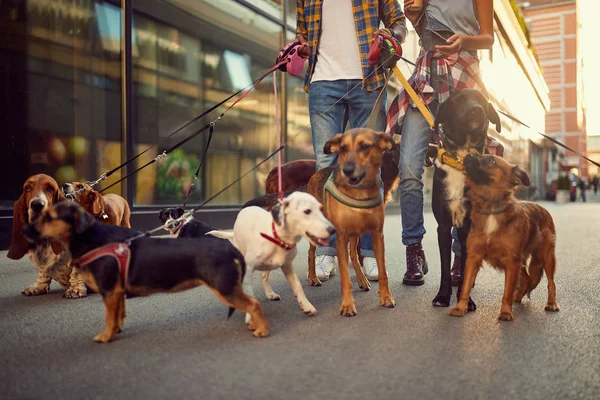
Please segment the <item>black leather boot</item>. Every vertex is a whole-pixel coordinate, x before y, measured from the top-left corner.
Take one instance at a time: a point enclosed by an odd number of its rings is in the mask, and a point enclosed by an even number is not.
[[[451,273],[451,282],[452,286],[458,286],[460,282],[462,277],[461,274],[461,255],[459,254],[455,254],[454,257],[454,261],[451,270],[450,275]]]
[[[406,259],[407,269],[403,279],[403,284],[407,285],[418,286],[424,284],[424,276],[428,271],[428,267],[422,247],[421,243],[406,245]]]

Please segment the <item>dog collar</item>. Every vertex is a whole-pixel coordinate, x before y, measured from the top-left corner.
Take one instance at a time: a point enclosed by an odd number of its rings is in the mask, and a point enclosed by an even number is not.
[[[492,207],[488,210],[473,210],[476,212],[480,214],[487,215],[493,215],[502,213],[508,209],[510,205],[511,204],[504,204],[503,206],[497,207]]]
[[[102,257],[108,256],[112,257],[117,261],[123,286],[125,287],[131,256],[131,252],[129,247],[127,244],[120,242],[116,242],[95,249],[86,253],[77,260],[75,261],[80,267],[90,263]]]
[[[464,172],[464,164],[463,166],[464,159],[458,156],[453,156],[441,145],[438,149],[437,157],[440,162],[451,167]],[[473,148],[468,150],[468,153],[474,155],[480,155],[479,151]]]
[[[260,234],[262,237],[275,244],[279,247],[287,251],[289,251],[295,248],[295,244],[291,245],[287,243],[280,239],[276,231],[276,228],[275,221],[272,221],[272,232],[273,236],[270,236],[266,234],[261,232]]]
[[[374,197],[366,199],[356,199],[341,192],[335,183],[333,177],[334,172],[332,172],[325,184],[323,189],[324,193],[324,201],[326,206],[327,197],[326,194],[330,193],[336,200],[345,205],[353,208],[366,209],[374,208],[380,205],[384,202],[384,196],[383,185],[380,178],[380,192]]]

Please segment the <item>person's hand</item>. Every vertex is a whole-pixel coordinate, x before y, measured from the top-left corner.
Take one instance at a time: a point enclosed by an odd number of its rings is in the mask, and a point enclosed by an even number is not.
[[[393,33],[390,30],[386,29],[380,29],[372,33],[372,39],[374,39],[379,35],[383,35],[390,36],[394,37]]]
[[[298,34],[296,38],[297,41],[301,43],[301,45],[298,50],[298,53],[300,56],[307,57],[310,55],[309,47],[307,41],[307,39],[304,35]]]
[[[465,37],[466,35],[459,34],[455,34],[446,40],[450,45],[436,45],[435,47],[436,51],[440,52],[440,53],[448,55],[460,52],[464,45]]]
[[[411,11],[410,8],[414,3],[414,0],[404,0],[404,13],[406,17],[413,25],[414,26],[417,22],[423,10],[419,11]]]

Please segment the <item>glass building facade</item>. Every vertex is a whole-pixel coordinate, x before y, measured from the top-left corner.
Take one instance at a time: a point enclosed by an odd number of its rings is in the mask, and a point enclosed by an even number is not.
[[[0,159],[6,180],[0,193],[0,216],[6,220],[12,216],[12,204],[20,195],[23,183],[30,174],[47,173],[60,183],[92,180],[151,146],[150,150],[100,184],[101,190],[151,160],[177,142],[217,117],[230,103],[170,138],[169,134],[205,110],[246,86],[273,66],[279,49],[295,36],[295,0],[15,0],[0,3],[0,85],[3,134]],[[230,184],[276,149],[277,133],[273,79],[271,74],[216,124],[212,143],[189,203],[197,205]],[[123,195],[128,200],[134,214],[148,214],[167,205],[181,205],[206,146],[207,134],[201,134],[169,155],[107,191]],[[277,73],[282,134],[291,141],[284,154],[286,160],[314,157],[309,126],[307,96],[302,87],[302,79]],[[206,210],[231,209],[264,192],[264,180],[275,162],[275,157],[209,203]]]

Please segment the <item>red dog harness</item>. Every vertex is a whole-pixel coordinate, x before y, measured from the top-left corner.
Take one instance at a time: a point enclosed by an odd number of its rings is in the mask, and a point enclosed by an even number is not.
[[[126,243],[116,242],[95,249],[85,254],[79,258],[78,263],[81,266],[88,264],[102,257],[109,256],[114,258],[118,264],[123,286],[126,284],[129,265],[131,257],[131,252],[129,247]]]
[[[284,242],[280,239],[276,231],[276,228],[275,221],[272,221],[272,231],[273,235],[272,237],[266,234],[261,232],[260,235],[264,238],[278,246],[283,249],[287,251],[292,250],[295,246],[295,244],[291,245]]]

